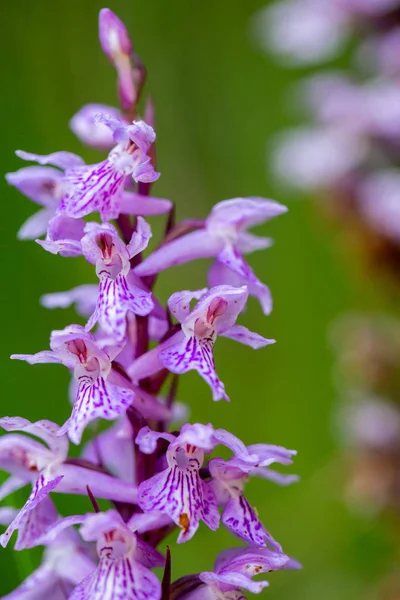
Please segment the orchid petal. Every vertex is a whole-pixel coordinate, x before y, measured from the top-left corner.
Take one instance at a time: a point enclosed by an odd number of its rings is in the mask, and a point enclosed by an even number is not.
[[[63,459],[67,458],[68,450],[68,441],[66,437],[60,437],[59,432],[60,428],[53,422],[46,420],[41,420],[33,423],[28,420],[21,417],[4,417],[0,419],[0,426],[7,431],[23,431],[31,434],[46,442],[50,449],[56,457]]]
[[[239,325],[235,325],[228,329],[224,331],[221,335],[228,338],[232,339],[241,343],[249,346],[254,349],[258,349],[267,345],[275,343],[275,340],[271,339],[267,339],[256,333],[252,332],[244,326]]]
[[[43,598],[48,598],[52,600],[65,600],[65,595],[64,590],[60,587],[58,579],[53,569],[48,565],[44,564],[37,569],[16,589],[9,594],[2,597],[2,600],[43,600]]]
[[[254,576],[261,573],[287,568],[291,560],[287,555],[277,552],[265,547],[250,547],[245,549],[241,548],[235,548],[222,552],[217,559],[215,567],[219,574],[236,573],[246,575],[249,579]],[[243,588],[249,589],[246,584]]]
[[[126,315],[128,311],[142,316],[147,315],[152,311],[154,304],[151,297],[151,293],[145,291],[138,287],[131,284],[125,276],[120,273],[115,279],[104,275],[100,280],[98,297],[96,307],[85,328],[89,331],[98,321],[106,334],[113,336],[118,342],[124,338],[126,329]]]
[[[171,210],[173,205],[171,201],[166,199],[149,196],[144,196],[132,192],[124,191],[119,198],[119,208],[121,213],[131,215],[153,216],[163,214]]]
[[[220,228],[233,225],[242,230],[264,222],[270,219],[285,213],[288,209],[284,206],[272,200],[256,197],[249,197],[247,198],[238,198],[222,201],[216,204],[213,208],[207,220],[207,226],[211,229],[220,229]]]
[[[106,160],[100,163],[76,170],[66,176],[65,181],[72,189],[65,200],[65,209],[67,215],[74,218],[83,217],[93,212],[100,211],[102,220],[107,221],[117,217],[119,212],[116,204],[118,195],[122,192],[125,180],[125,176],[124,172],[117,170],[110,161]]]
[[[32,355],[30,354],[13,354],[10,358],[14,360],[24,360],[30,364],[51,363],[61,363],[61,361],[56,355],[53,351],[42,351]]]
[[[171,443],[176,441],[175,435],[165,432],[159,432],[151,430],[148,426],[144,426],[139,432],[135,440],[136,444],[138,445],[141,452],[145,454],[152,454],[156,449],[158,440],[163,439]]]
[[[246,446],[238,437],[227,431],[223,429],[216,429],[214,432],[214,437],[217,442],[224,445],[230,449],[234,454],[236,458],[240,459],[246,463],[250,463],[253,467],[254,461],[258,458],[256,454],[251,454]]]
[[[147,568],[162,567],[165,565],[165,559],[163,555],[157,550],[147,543],[137,537],[136,540],[136,546],[134,554],[135,561],[137,561]]]
[[[0,486],[0,501],[9,495],[25,486],[28,482],[25,479],[12,475],[4,481]]]
[[[234,325],[238,316],[245,306],[248,296],[248,290],[246,285],[239,288],[222,285],[218,285],[208,291],[198,302],[194,308],[182,324],[182,329],[185,333],[187,337],[196,333],[199,324],[204,323],[207,329],[215,331],[217,335],[222,333]],[[216,315],[214,314],[215,306],[222,306],[222,311]],[[211,323],[209,314],[211,310]],[[206,338],[209,336],[204,334]]]
[[[149,241],[152,236],[150,225],[142,217],[138,216],[136,222],[136,226],[135,230],[132,235],[131,239],[127,246],[128,253],[130,258],[135,256],[147,248]]]
[[[33,215],[26,220],[19,230],[17,234],[18,239],[23,240],[33,240],[45,234],[47,230],[48,224],[51,218],[54,216],[55,210],[54,208],[44,208]]]
[[[154,511],[155,512],[141,513],[135,513],[128,522],[128,526],[132,531],[136,531],[138,533],[144,533],[158,529],[172,523],[172,519],[167,515],[160,512]]]
[[[47,480],[41,475],[37,480],[27,501],[11,524],[10,524],[5,533],[0,536],[0,544],[4,547],[6,547],[14,531],[26,525],[27,520],[29,523],[29,512],[33,511],[48,495],[60,482],[62,480],[62,476],[58,476],[51,480]]]
[[[139,487],[139,506],[146,512],[159,512],[166,513],[181,529],[178,539],[178,543],[182,543],[191,539],[197,530],[201,518],[213,530],[217,530],[219,523],[219,515],[215,497],[208,486],[200,478],[198,472],[200,466],[196,458],[192,458],[193,464],[189,462],[188,467],[184,469],[175,466],[157,474],[148,480],[141,483]]]
[[[207,288],[203,288],[195,291],[191,291],[185,290],[180,292],[176,292],[171,295],[168,301],[168,306],[170,311],[181,324],[190,313],[190,305],[192,300],[194,299],[198,300],[204,296],[208,290]]]
[[[206,382],[210,385],[213,395],[213,400],[217,400],[224,399],[229,401],[224,385],[218,377],[216,373],[212,349],[213,343],[206,340],[198,340],[194,335],[178,344],[171,346],[160,351],[160,359],[163,365],[172,372],[177,374],[181,374],[191,370],[196,370]]]
[[[238,233],[236,245],[237,245],[238,249],[242,254],[246,254],[251,253],[255,251],[266,249],[271,247],[274,243],[272,239],[267,237],[261,237],[248,232],[242,231]]]
[[[86,145],[103,150],[111,149],[114,144],[113,135],[109,128],[100,122],[95,122],[95,116],[99,113],[107,113],[118,119],[122,120],[123,118],[119,110],[113,107],[101,104],[96,104],[92,103],[84,106],[71,118],[69,125],[71,129],[80,140]]]
[[[257,444],[248,445],[248,451],[258,456],[256,466],[269,466],[273,462],[277,462],[284,465],[289,465],[293,463],[293,456],[297,455],[297,450],[290,450],[281,446],[266,444]]]
[[[87,485],[95,497],[129,503],[137,503],[137,488],[130,483],[117,478],[97,470],[86,468],[71,464],[64,464],[59,467],[58,472],[63,478],[58,487],[56,492],[71,494],[87,495]]]
[[[50,209],[51,208],[55,209],[59,201],[60,187],[60,183],[62,179],[62,174],[59,170],[49,167],[28,166],[7,174],[5,176],[8,184],[14,186],[23,194],[36,203]]]
[[[216,260],[212,265],[208,273],[208,278],[209,286],[212,287],[221,284],[237,287],[247,286],[250,295],[256,297],[259,301],[264,314],[268,315],[271,313],[273,304],[272,301],[271,293],[268,287],[257,279],[257,281],[250,281],[218,260]]]
[[[84,234],[85,222],[83,219],[74,218],[62,213],[58,213],[49,221],[47,239],[51,241],[59,241],[80,242]]]
[[[50,164],[63,170],[74,168],[84,165],[83,159],[77,155],[69,152],[63,151],[55,152],[48,155],[40,155],[19,150],[17,150],[16,155],[20,158],[27,161],[33,161],[38,163],[41,165],[46,165]]]
[[[248,264],[243,258],[239,251],[235,246],[226,245],[218,254],[217,259],[221,262],[226,266],[236,272],[239,276],[243,277],[246,281],[253,282],[258,281],[252,270]]]
[[[161,585],[156,575],[143,566],[138,562],[123,558],[114,560],[105,556],[101,558],[100,565],[92,575],[90,575],[77,587],[69,598],[69,600],[114,600],[119,597],[122,598],[132,598],[132,600],[159,600],[161,593]]]
[[[260,477],[266,479],[283,486],[298,482],[300,477],[296,475],[286,474],[282,474],[271,469],[264,467],[256,467],[251,470],[251,475]]]
[[[37,541],[37,545],[50,545],[54,543],[59,538],[60,534],[74,525],[83,524],[88,515],[73,515],[64,518],[58,519],[54,519],[52,523],[44,530],[42,534]]]
[[[195,259],[216,256],[222,247],[222,242],[209,236],[206,230],[198,230],[190,233],[162,246],[156,250],[139,265],[135,269],[136,274],[140,276],[151,275],[162,271],[172,266],[189,262]]]
[[[54,241],[48,239],[44,240],[37,239],[36,242],[41,246],[48,252],[55,255],[59,254],[65,257],[76,257],[82,254],[80,242],[74,241],[75,240],[62,239]]]
[[[277,551],[281,551],[281,547],[272,537],[267,531],[259,520],[254,509],[250,505],[243,495],[231,496],[224,510],[222,517],[223,524],[237,536],[256,546],[263,546],[267,543]]]
[[[209,585],[221,584],[230,586],[235,588],[237,600],[244,598],[243,593],[239,592],[240,589],[247,589],[253,593],[260,593],[264,588],[269,586],[268,581],[258,581],[254,582],[248,577],[239,573],[234,572],[222,573],[205,572],[200,574],[200,579],[205,583]]]
[[[18,524],[18,537],[14,549],[17,550],[28,549],[40,544],[39,540],[41,536],[47,529],[49,525],[57,519],[57,512],[54,504],[51,499],[47,496],[31,510],[26,513],[23,518]]]
[[[133,123],[125,128],[130,139],[135,143],[142,152],[146,153],[154,142],[156,138],[156,135],[153,128],[144,121],[143,120],[133,121]]]
[[[69,437],[73,443],[79,444],[84,430],[88,423],[99,417],[108,420],[113,420],[126,411],[133,399],[133,391],[115,385],[100,377],[93,381],[87,376],[82,376],[79,382],[76,401],[74,405],[72,414],[70,418],[61,428],[59,434],[68,433]]]
[[[90,315],[94,311],[96,304],[98,292],[98,286],[94,284],[83,284],[65,292],[50,293],[43,295],[40,299],[41,305],[48,309],[61,308],[67,308],[73,304],[75,304],[75,309],[78,314],[85,317]]]

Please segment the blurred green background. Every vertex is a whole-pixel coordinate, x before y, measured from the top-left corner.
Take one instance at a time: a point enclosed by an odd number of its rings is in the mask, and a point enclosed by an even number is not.
[[[250,19],[266,0],[188,2],[184,0],[114,1],[110,7],[124,20],[149,71],[148,89],[156,101],[159,169],[163,173],[153,192],[176,201],[179,217],[205,216],[216,201],[242,195],[263,195],[289,204],[290,213],[261,228],[260,233],[275,237],[275,247],[250,258],[257,273],[272,289],[275,305],[272,317],[264,318],[255,300],[242,320],[250,328],[278,340],[276,345],[257,352],[222,339],[216,346],[216,364],[233,402],[213,404],[208,387],[192,372],[181,379],[179,397],[190,405],[193,420],[209,421],[233,431],[249,443],[267,441],[299,450],[293,470],[301,475],[301,482],[286,489],[256,480],[248,487],[248,496],[257,507],[267,527],[289,553],[303,563],[304,571],[270,574],[271,588],[264,593],[276,600],[356,600],[365,598],[372,584],[389,568],[393,542],[389,526],[351,513],[343,501],[345,472],[332,422],[337,393],[332,382],[333,355],[327,344],[327,330],[334,319],[347,309],[379,309],[382,301],[372,285],[340,251],[335,234],[321,222],[310,202],[295,202],[296,198],[278,187],[267,174],[267,141],[288,123],[285,95],[299,74],[282,68],[259,51],[251,36]],[[3,0],[0,10],[3,32],[1,37],[2,83],[1,105],[2,127],[1,163],[4,173],[23,166],[13,153],[18,148],[43,154],[64,148],[81,154],[88,160],[97,160],[97,156],[83,148],[68,129],[68,119],[86,102],[116,103],[114,72],[99,48],[96,17],[103,4],[95,0],[60,3]],[[46,312],[37,301],[42,293],[66,289],[94,279],[94,272],[82,260],[54,257],[33,243],[16,241],[15,232],[36,207],[2,181],[2,255],[2,414],[22,415],[30,419],[47,418],[63,423],[69,413],[67,397],[68,373],[54,365],[33,367],[8,360],[11,353],[34,352],[48,347],[49,332],[76,320],[73,311]],[[210,569],[217,551],[236,542],[222,528],[216,535],[202,526],[190,544],[172,547],[174,575]],[[10,548],[1,552],[0,594],[8,592],[29,573],[39,556],[34,552],[16,553]],[[195,263],[161,276],[157,290],[162,297],[179,288],[195,289],[205,284],[206,264]],[[18,506],[23,503],[27,490],[12,499]],[[70,511],[69,501],[62,497],[60,507]]]

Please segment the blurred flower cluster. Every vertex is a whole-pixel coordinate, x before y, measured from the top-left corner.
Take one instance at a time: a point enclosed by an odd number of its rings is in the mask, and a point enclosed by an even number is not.
[[[31,364],[58,363],[71,372],[70,403],[65,402],[66,421],[61,427],[45,419],[33,423],[22,417],[2,417],[0,425],[6,432],[0,439],[0,467],[10,476],[0,487],[1,500],[28,484],[31,490],[22,509],[5,506],[0,509],[0,522],[8,527],[0,539],[5,548],[16,531],[15,551],[44,545],[42,565],[5,598],[30,600],[39,599],[142,600],[243,598],[244,589],[258,594],[269,583],[252,577],[265,572],[299,567],[267,530],[245,494],[251,476],[286,485],[298,479],[273,470],[272,464],[291,465],[295,451],[264,443],[246,445],[231,432],[205,424],[187,422],[188,410],[176,400],[179,376],[194,369],[208,385],[214,400],[230,399],[216,371],[212,350],[219,334],[257,350],[273,342],[239,324],[249,295],[256,297],[265,315],[273,309],[269,289],[255,274],[243,256],[269,246],[272,240],[255,235],[247,230],[287,211],[285,207],[266,198],[237,198],[217,203],[208,217],[176,222],[173,202],[149,194],[157,178],[154,109],[151,99],[141,102],[147,71],[135,52],[124,24],[108,8],[100,11],[100,44],[117,73],[120,109],[99,104],[87,104],[71,119],[70,127],[84,144],[109,153],[97,164],[86,164],[80,156],[62,150],[45,156],[18,150],[19,158],[34,163],[6,176],[9,183],[42,208],[19,229],[21,239],[34,239],[45,251],[71,258],[81,257],[92,266],[99,282],[43,296],[42,304],[50,309],[74,306],[86,324],[72,324],[50,334],[50,349],[31,354],[15,354],[11,357]],[[243,544],[220,553],[212,570],[171,581],[171,552],[162,553],[156,548],[172,532],[178,530],[177,543],[189,542],[202,522],[214,532],[221,523]],[[153,291],[159,274],[176,265],[204,258],[213,259],[206,288],[174,292],[165,307]],[[89,498],[94,511],[83,514],[59,515],[52,492],[79,495]],[[165,233],[152,252],[144,256],[153,233],[146,219],[165,214]],[[78,458],[69,456],[69,442],[79,445],[86,436]],[[110,500],[107,510],[100,510],[98,499]],[[154,567],[164,567],[162,581],[154,574]],[[60,401],[58,388],[53,399]]]
[[[385,315],[376,316],[348,315],[338,321],[332,331],[332,340],[337,358],[335,377],[341,401],[337,415],[337,425],[344,448],[342,464],[346,472],[347,498],[350,507],[367,517],[373,518],[380,516],[388,520],[393,546],[393,566],[387,565],[388,574],[371,590],[371,600],[397,600],[400,593],[400,580],[397,567],[399,559],[398,528],[400,524],[400,335],[400,321]]]
[[[278,137],[274,153],[275,169],[282,181],[307,192],[312,191],[322,199],[328,212],[336,218],[350,241],[371,265],[385,271],[398,280],[400,272],[400,54],[400,2],[396,0],[285,0],[275,3],[256,16],[258,35],[264,46],[274,51],[289,64],[309,68],[324,60],[336,58],[326,71],[308,72],[291,97],[308,117],[308,124],[285,132]]]
[[[333,344],[337,354],[336,382],[343,401],[339,417],[339,421],[348,450],[348,459],[350,463],[349,500],[373,514],[382,511],[392,514],[400,519],[400,371],[399,367],[400,345],[400,323],[395,319],[388,316],[373,317],[348,315],[340,320],[333,329]]]
[[[283,182],[317,197],[328,214],[336,220],[345,236],[348,250],[360,255],[372,269],[376,284],[391,282],[395,284],[381,289],[398,292],[400,278],[400,0],[281,0],[267,7],[254,17],[258,39],[266,50],[275,52],[288,66],[307,69],[291,98],[308,118],[308,124],[285,132],[278,137],[273,158],[275,170]],[[366,514],[388,516],[395,535],[394,569],[387,564],[388,575],[372,590],[372,599],[395,600],[400,597],[398,525],[400,520],[400,326],[396,318],[358,315],[341,318],[334,328],[333,339],[337,357],[336,380],[341,398],[338,422],[346,447],[342,463],[348,473],[347,494],[350,504]],[[319,66],[322,61],[331,61],[328,68]]]

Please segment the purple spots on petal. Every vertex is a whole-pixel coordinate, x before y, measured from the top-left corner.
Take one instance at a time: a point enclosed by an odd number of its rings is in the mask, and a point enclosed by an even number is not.
[[[97,418],[102,418],[108,420],[116,419],[120,415],[125,412],[132,402],[133,398],[133,393],[131,390],[117,386],[109,382],[102,377],[98,377],[94,382],[89,376],[84,375],[79,378],[78,390],[71,417],[69,420],[68,429],[69,436],[72,441],[77,444],[80,442],[82,434],[87,424]]]
[[[99,322],[106,334],[114,337],[118,341],[122,340],[125,334],[126,326],[126,316],[129,311],[135,314],[144,316],[150,313],[154,306],[151,296],[151,294],[129,283],[125,276],[120,273],[114,280],[105,274],[100,280],[99,291],[96,308],[87,325],[87,329],[92,328],[96,322]]]

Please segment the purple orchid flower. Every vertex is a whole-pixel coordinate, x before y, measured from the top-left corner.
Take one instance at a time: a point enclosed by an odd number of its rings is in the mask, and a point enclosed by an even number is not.
[[[150,571],[150,568],[163,566],[164,562],[163,556],[153,548],[140,540],[123,521],[119,514],[115,511],[108,512],[89,516],[79,531],[85,541],[96,541],[100,561],[97,570],[79,585],[71,596],[69,600],[112,600],[117,597],[133,597],[139,600],[159,600],[161,593],[161,585],[156,575]]]
[[[179,544],[192,538],[198,527],[200,520],[204,521],[210,529],[215,530],[219,525],[219,514],[213,486],[201,479],[199,472],[204,460],[204,455],[212,452],[217,445],[221,444],[231,449],[240,464],[247,465],[249,469],[261,461],[260,455],[251,452],[236,436],[222,429],[214,430],[211,424],[205,425],[197,424],[184,424],[178,437],[172,434],[153,431],[146,427],[142,428],[135,441],[143,453],[148,454],[155,452],[159,438],[170,442],[166,455],[168,465],[165,470],[140,484],[138,491],[138,502],[144,512],[160,512],[168,515],[181,529],[178,539]]]
[[[151,293],[139,287],[140,281],[131,271],[130,260],[145,249],[151,236],[150,227],[142,217],[138,217],[135,230],[128,245],[122,242],[115,227],[108,223],[103,224],[89,223],[84,227],[84,235],[80,242],[80,251],[89,263],[94,264],[100,281],[98,290],[95,286],[86,285],[61,294],[51,295],[45,298],[45,305],[52,307],[65,307],[76,301],[79,314],[88,312],[91,316],[86,326],[86,330],[91,330],[98,321],[105,335],[109,335],[117,341],[121,341],[125,336],[128,314],[147,315],[153,310],[154,306]]]
[[[147,152],[155,139],[155,131],[143,121],[133,121],[131,125],[126,125],[121,121],[109,115],[99,114],[96,118],[96,124],[105,125],[111,130],[116,145],[111,151],[107,159],[100,163],[77,168],[67,172],[64,179],[69,186],[69,194],[63,198],[62,210],[70,217],[77,218],[99,211],[103,222],[115,218],[119,215],[119,200],[123,192],[127,177],[131,176],[136,182],[154,182],[160,175],[155,171]]]
[[[219,505],[224,506],[222,518],[223,524],[237,536],[249,543],[258,546],[270,545],[274,550],[281,552],[282,548],[265,528],[259,519],[256,511],[249,503],[244,494],[244,487],[248,480],[249,474],[253,469],[248,465],[243,468],[235,467],[235,459],[231,462],[220,458],[210,459],[209,465],[209,469],[213,479],[209,483],[212,487],[217,499]],[[293,479],[294,476],[287,476],[292,477],[291,481],[296,481],[297,478]]]
[[[63,178],[63,171],[84,165],[84,161],[77,155],[67,152],[57,152],[46,156],[42,156],[17,150],[16,155],[25,160],[35,161],[42,165],[52,165],[58,169],[46,166],[32,166],[23,168],[15,172],[6,174],[7,182],[12,185],[34,202],[44,208],[36,213],[23,224],[18,233],[19,239],[34,239],[45,234],[49,223],[55,215],[66,192],[66,184]]]
[[[247,284],[250,294],[258,298],[265,314],[270,314],[272,307],[272,303],[269,289],[257,278],[248,264],[243,258],[242,254],[269,247],[272,243],[269,238],[262,238],[247,232],[247,228],[264,222],[287,211],[286,207],[273,201],[260,198],[238,198],[217,203],[205,221],[204,228],[185,235],[163,246],[154,252],[134,269],[139,276],[150,275],[164,270],[174,265],[182,264],[200,258],[215,257],[219,263],[226,266],[240,278],[240,285]],[[224,279],[219,279],[219,283],[231,283]]]
[[[181,324],[182,330],[177,333],[160,346],[144,355],[134,362],[129,370],[129,374],[133,380],[137,381],[157,371],[164,366],[174,373],[181,374],[193,369],[197,371],[210,386],[213,393],[213,400],[225,399],[229,400],[223,384],[216,374],[212,350],[217,334],[233,339],[256,349],[275,342],[248,330],[243,326],[234,323],[246,304],[248,293],[246,286],[239,288],[221,285],[213,288],[209,291],[204,289],[193,292],[187,291],[178,292],[172,295],[168,302],[169,309]],[[190,302],[195,298],[199,300],[194,309],[190,312]]]
[[[41,565],[16,589],[8,595],[3,596],[3,600],[42,600],[46,598],[53,600],[64,600],[82,580],[88,576],[97,568],[91,557],[88,548],[82,544],[76,532],[72,530],[60,532],[53,540],[46,545]],[[55,522],[57,515],[55,508],[48,497],[41,504],[44,517],[45,511],[49,512],[51,521]],[[36,538],[32,544],[23,547],[30,547],[40,542],[40,538]]]
[[[266,444],[254,444],[246,447],[247,455],[237,453],[227,461],[220,458],[212,458],[208,464],[212,479],[209,483],[213,489],[219,504],[223,506],[222,523],[236,535],[253,545],[260,546],[270,545],[274,550],[281,552],[282,548],[267,531],[258,518],[257,513],[250,505],[244,495],[244,487],[250,476],[258,476],[262,478],[271,480],[282,485],[287,485],[298,481],[298,477],[294,475],[284,475],[269,468],[271,464],[276,463],[289,466],[293,462],[292,458],[297,452],[278,446]]]
[[[11,359],[24,360],[31,364],[42,363],[60,363],[74,371],[74,376],[78,383],[75,402],[71,416],[59,431],[60,435],[67,432],[71,440],[76,444],[80,442],[84,429],[88,423],[99,417],[109,420],[114,420],[126,410],[132,402],[134,395],[133,391],[112,382],[112,361],[121,349],[119,345],[102,348],[96,338],[79,325],[70,325],[63,330],[52,332],[50,340],[51,351],[43,351],[33,355],[25,354],[12,355]]]
[[[15,530],[19,531],[16,548],[30,547],[32,539],[48,525],[48,520],[52,518],[52,511],[48,508],[48,494],[54,490],[60,493],[79,494],[87,494],[86,488],[87,484],[98,497],[129,502],[135,502],[137,496],[135,487],[104,473],[74,465],[65,463],[68,453],[68,440],[66,435],[60,435],[61,431],[56,424],[44,420],[34,423],[19,417],[5,417],[0,420],[0,426],[8,432],[21,431],[32,435],[45,442],[47,446],[24,435],[12,433],[0,437],[0,468],[10,473],[10,477],[0,487],[0,500],[28,484],[32,484],[32,491],[26,503],[11,522],[7,530],[0,538],[1,545],[6,546]],[[44,507],[39,506],[47,502]]]
[[[199,579],[205,585],[193,592],[185,594],[184,598],[189,600],[190,596],[195,594],[198,600],[219,600],[223,599],[230,600],[240,600],[244,598],[243,590],[247,590],[253,593],[259,593],[270,584],[266,581],[253,581],[253,577],[262,573],[284,569],[301,568],[299,564],[280,552],[274,552],[267,548],[258,548],[254,547],[245,549],[241,548],[232,548],[221,552],[216,561],[214,571],[199,573]]]
[[[85,542],[96,542],[97,553],[99,558],[99,563],[96,569],[78,584],[69,599],[74,600],[113,600],[117,598],[136,598],[140,600],[159,600],[161,593],[161,585],[156,575],[150,571],[151,568],[163,566],[164,558],[159,552],[135,536],[133,524],[125,524],[121,516],[114,509],[103,513],[80,515],[65,518],[58,521],[39,539],[39,543],[50,543],[59,536],[61,532],[76,524],[82,524],[79,531],[82,538]]]
[[[98,321],[105,333],[120,341],[124,338],[126,329],[126,314],[130,312],[143,316],[149,314],[154,307],[151,294],[137,286],[130,274],[130,259],[138,254],[147,247],[151,234],[150,228],[143,218],[138,217],[136,228],[128,245],[123,244],[115,227],[109,224],[88,223],[85,228],[86,235],[82,238],[82,252],[88,262],[96,265],[96,271],[100,281],[96,307],[86,327],[89,331]]]
[[[205,452],[210,452],[217,443],[212,436],[214,432],[211,426],[195,425],[183,425],[180,436],[176,437],[172,434],[152,431],[147,427],[143,428],[137,436],[136,441],[142,452],[150,454],[155,451],[158,439],[163,439],[170,443],[166,455],[168,466],[165,470],[140,484],[139,489],[139,504],[144,512],[160,512],[168,515],[181,529],[178,539],[178,544],[190,540],[198,528],[200,520],[204,521],[210,529],[215,530],[219,527],[219,515],[216,500],[212,490],[200,478],[199,471],[202,465]]]
[[[118,216],[121,211],[119,202],[122,202],[124,212],[130,208],[130,214],[138,214],[140,195],[123,191],[128,174],[137,182],[154,182],[160,175],[154,170],[147,152],[155,139],[155,131],[143,121],[135,121],[129,125],[112,116],[99,113],[95,120],[96,126],[108,128],[111,132],[115,146],[105,161],[94,165],[85,165],[80,156],[67,152],[58,152],[43,156],[26,152],[16,151],[20,158],[37,162],[41,165],[52,164],[65,172],[53,170],[56,199],[53,204],[54,212],[46,213],[40,233],[45,233],[50,218],[58,212],[74,219],[99,211],[104,222]],[[43,204],[46,196],[37,192],[48,180],[44,178],[31,180],[24,173],[9,174],[8,181],[35,201]],[[151,214],[159,214],[170,209],[171,203],[165,199],[147,198],[143,201],[144,209],[139,214],[146,215],[146,205]]]

